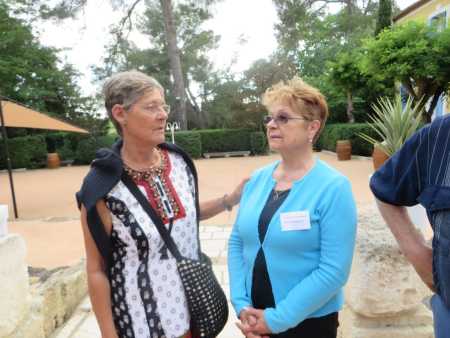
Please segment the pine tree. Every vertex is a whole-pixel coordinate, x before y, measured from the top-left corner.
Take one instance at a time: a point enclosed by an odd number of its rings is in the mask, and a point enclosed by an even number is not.
[[[392,24],[392,4],[391,0],[380,0],[379,2],[378,17],[376,25],[375,33],[375,37],[376,36],[384,29],[391,26]]]

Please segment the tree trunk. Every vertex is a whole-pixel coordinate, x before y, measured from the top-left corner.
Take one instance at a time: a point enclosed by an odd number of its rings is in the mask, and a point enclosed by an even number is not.
[[[424,114],[426,118],[426,122],[428,123],[431,122],[431,117],[436,107],[440,96],[443,94],[444,90],[439,89],[436,92],[433,96],[429,107],[428,110],[429,111],[424,111]]]
[[[354,123],[354,119],[353,110],[354,110],[352,97],[352,93],[351,91],[347,91],[347,118],[349,123]]]
[[[175,97],[174,116],[174,120],[178,121],[182,130],[187,130],[186,107],[186,101],[185,88],[183,76],[179,50],[177,46],[177,42],[176,29],[173,17],[172,0],[160,0],[164,19],[165,37],[171,73],[173,77],[173,92]]]
[[[187,84],[186,89],[187,94],[187,98],[191,105],[193,110],[195,113],[196,121],[197,125],[201,128],[206,128],[206,120],[204,119],[200,108],[196,101],[194,96],[190,90],[189,85],[190,84]]]

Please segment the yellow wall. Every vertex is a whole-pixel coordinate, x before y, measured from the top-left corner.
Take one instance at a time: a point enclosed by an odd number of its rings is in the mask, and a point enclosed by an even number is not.
[[[409,21],[417,21],[428,22],[431,17],[443,11],[446,11],[447,21],[447,27],[450,27],[450,0],[432,0],[427,3],[419,8],[416,9],[400,19],[394,23],[397,24],[405,23]],[[447,101],[446,112],[449,113],[450,111],[450,92],[447,97]]]
[[[407,15],[396,21],[396,24],[402,23],[413,20],[423,21],[427,22],[430,17],[435,14],[443,10],[447,9],[447,26],[449,25],[450,7],[450,0],[432,0],[421,7],[416,9]]]

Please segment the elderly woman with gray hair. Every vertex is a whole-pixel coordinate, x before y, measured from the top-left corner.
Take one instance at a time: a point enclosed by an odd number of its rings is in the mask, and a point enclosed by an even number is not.
[[[132,180],[144,195],[153,209],[160,218],[182,255],[191,259],[199,259],[198,219],[207,219],[238,203],[244,181],[231,193],[203,203],[198,202],[197,175],[192,160],[179,147],[164,143],[165,127],[170,108],[165,101],[163,88],[155,79],[137,71],[129,71],[116,74],[107,80],[104,86],[105,105],[110,118],[122,138],[110,149],[103,149],[98,152],[81,189],[77,194],[86,249],[89,292],[92,304],[103,338],[191,337],[190,316],[184,291],[176,265],[175,259],[167,249],[151,218],[147,215],[122,178],[124,174]]]

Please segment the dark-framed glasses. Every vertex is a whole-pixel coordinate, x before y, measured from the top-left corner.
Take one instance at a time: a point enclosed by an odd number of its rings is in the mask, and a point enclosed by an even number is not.
[[[278,125],[281,125],[286,124],[291,120],[304,120],[306,121],[307,119],[300,117],[292,117],[282,114],[274,116],[268,115],[264,116],[263,121],[264,124],[266,125],[273,121]]]

